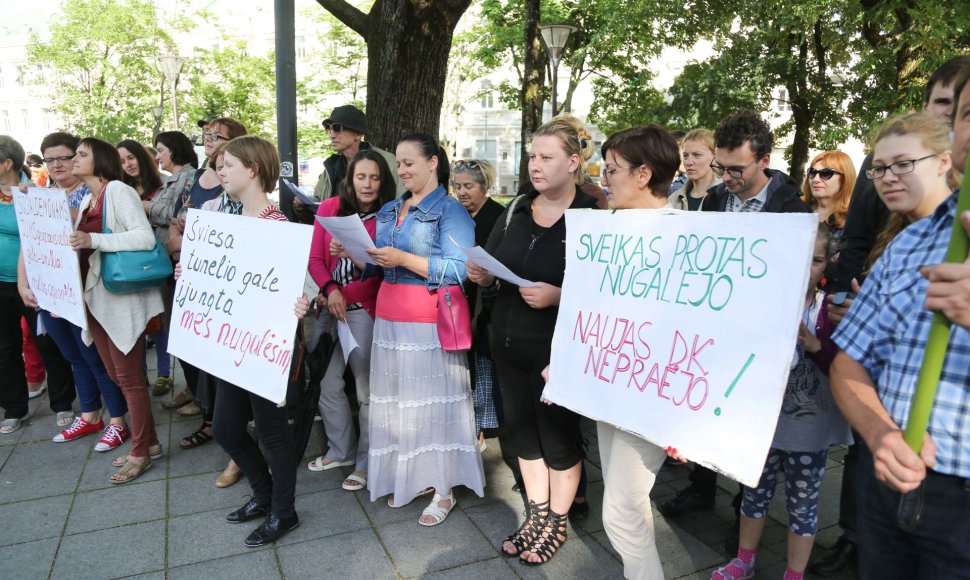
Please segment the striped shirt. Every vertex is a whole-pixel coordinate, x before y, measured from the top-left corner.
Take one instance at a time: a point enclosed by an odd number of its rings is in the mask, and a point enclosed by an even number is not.
[[[860,293],[834,335],[833,340],[848,355],[867,369],[875,384],[880,399],[896,424],[905,427],[926,345],[932,314],[924,308],[928,281],[919,274],[919,267],[943,262],[949,244],[958,194],[954,193],[933,214],[910,225],[895,238],[875,264]],[[928,430],[937,445],[935,470],[941,473],[970,478],[970,331],[953,324]]]

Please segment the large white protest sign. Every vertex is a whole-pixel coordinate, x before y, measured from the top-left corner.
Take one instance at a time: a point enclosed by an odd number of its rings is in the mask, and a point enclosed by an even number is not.
[[[69,205],[64,191],[58,189],[30,188],[26,194],[14,188],[14,202],[28,283],[40,307],[81,327],[87,327],[80,274],[78,254],[70,245],[69,238],[73,230]]]
[[[170,353],[224,380],[277,403],[285,399],[297,325],[293,304],[303,291],[312,234],[310,226],[189,209],[181,252],[181,275],[176,285],[169,344]]]
[[[545,397],[582,414],[626,429],[664,448],[672,447],[682,454],[752,487],[758,482],[771,443],[786,385],[807,289],[809,268],[818,221],[815,214],[712,213],[659,210],[628,210],[612,213],[589,210],[567,211],[566,272],[552,349],[550,378]]]

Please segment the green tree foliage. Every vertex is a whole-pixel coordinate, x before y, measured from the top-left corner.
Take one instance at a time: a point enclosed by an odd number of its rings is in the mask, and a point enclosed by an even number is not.
[[[264,56],[250,54],[244,41],[237,41],[227,46],[210,50],[198,48],[188,61],[182,76],[186,82],[180,80],[179,91],[180,109],[186,111],[190,126],[196,120],[212,115],[232,117],[243,123],[250,133],[276,140],[275,106],[275,60],[272,52]]]
[[[160,77],[154,62],[168,38],[154,26],[152,2],[145,0],[72,0],[61,5],[62,14],[50,19],[49,41],[42,41],[35,33],[28,44],[28,66],[41,67],[45,74],[38,76],[34,82],[50,87],[51,108],[66,120],[65,128],[81,135],[97,136],[114,143],[128,136],[148,141],[154,122],[150,108],[158,103]]]

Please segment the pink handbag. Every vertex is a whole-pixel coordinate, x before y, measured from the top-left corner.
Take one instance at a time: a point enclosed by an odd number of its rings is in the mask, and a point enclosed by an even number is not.
[[[470,308],[462,284],[437,288],[437,328],[439,340],[444,351],[459,351],[471,349],[472,339]],[[460,276],[455,278],[460,280]]]

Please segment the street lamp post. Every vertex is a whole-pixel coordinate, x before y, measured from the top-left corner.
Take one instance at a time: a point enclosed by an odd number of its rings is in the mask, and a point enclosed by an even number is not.
[[[551,66],[552,72],[552,116],[557,116],[557,82],[558,84],[557,72],[558,66],[562,58],[563,49],[568,39],[569,35],[577,29],[573,26],[562,24],[540,26],[541,35],[544,41]]]
[[[166,79],[170,83],[173,112],[173,130],[178,130],[179,123],[178,120],[178,114],[176,90],[178,80],[186,59],[175,55],[165,55],[157,58],[158,64]]]
[[[162,105],[155,105],[150,108],[152,114],[155,121],[153,136],[158,134],[160,130],[161,122],[164,111]]]

